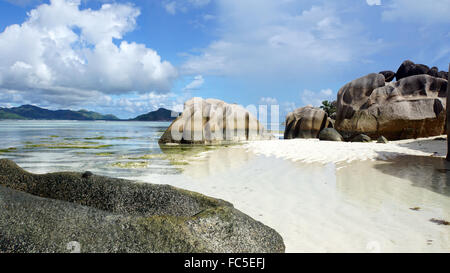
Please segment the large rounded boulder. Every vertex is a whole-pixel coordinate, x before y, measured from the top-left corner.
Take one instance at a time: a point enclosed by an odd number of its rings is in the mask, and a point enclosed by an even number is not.
[[[172,143],[187,144],[216,144],[245,141],[250,140],[260,140],[273,138],[273,136],[267,133],[264,127],[250,111],[239,105],[235,104],[229,104],[221,100],[213,99],[193,98],[185,102],[183,112],[169,127],[160,138],[159,143],[162,144]]]
[[[423,74],[405,77],[396,82],[386,83],[383,74],[370,74],[344,85],[338,92],[337,115],[335,128],[346,137],[363,133],[375,139],[382,135],[390,140],[433,136],[443,134],[445,129],[445,113],[447,80]]]
[[[328,116],[326,112],[319,108],[314,107],[310,106],[299,108],[292,112],[287,115],[285,125],[286,123],[286,128],[284,134],[284,139],[305,138],[318,138],[320,132],[325,128],[329,128],[329,121]]]
[[[206,252],[284,252],[285,248],[282,238],[277,232],[234,208],[230,203],[166,185],[156,185],[93,175],[85,176],[80,173],[57,173],[37,175],[26,172],[11,161],[4,159],[0,161],[0,252],[25,253],[48,253],[77,251],[85,253],[100,252],[177,253]]]
[[[401,64],[396,73],[396,77],[397,81],[407,77],[416,75],[427,74],[429,73],[430,69],[429,67],[423,64],[416,64],[410,60],[406,60]]]

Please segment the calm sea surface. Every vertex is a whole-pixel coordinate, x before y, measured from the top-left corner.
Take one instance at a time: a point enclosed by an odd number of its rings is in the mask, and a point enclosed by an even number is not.
[[[144,172],[161,173],[177,173],[177,168],[168,158],[164,157],[158,144],[158,139],[170,124],[169,122],[132,122],[100,121],[40,121],[32,120],[28,121],[2,120],[0,124],[0,157],[14,160],[17,164],[31,172],[42,173],[57,171],[75,171],[94,170],[99,174],[115,176],[126,176]]]

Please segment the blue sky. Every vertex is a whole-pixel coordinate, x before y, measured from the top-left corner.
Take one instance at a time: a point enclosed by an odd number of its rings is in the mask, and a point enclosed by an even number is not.
[[[341,86],[357,77],[384,70],[396,71],[401,62],[408,59],[447,71],[450,60],[450,0],[314,0],[141,0],[137,1],[79,0],[0,0],[0,107],[9,107],[28,103],[52,109],[86,109],[115,114],[122,118],[128,118],[162,107],[181,111],[184,101],[193,96],[218,98],[246,106],[250,104],[278,104],[282,114],[308,104],[318,105],[324,99],[333,100]]]

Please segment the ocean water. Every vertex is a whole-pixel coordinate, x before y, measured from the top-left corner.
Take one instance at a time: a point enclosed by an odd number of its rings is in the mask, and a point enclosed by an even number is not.
[[[34,120],[26,121],[4,120],[0,122],[0,158],[8,158],[13,160],[22,167],[34,173],[42,173],[60,171],[94,171],[98,174],[104,175],[125,177],[149,172],[154,173],[178,173],[177,169],[168,159],[164,158],[158,143],[158,139],[170,124],[170,122],[86,121],[48,121]]]
[[[167,184],[229,201],[238,209],[276,230],[282,235],[288,252],[450,252],[450,226],[436,224],[432,219],[450,221],[450,167],[442,158],[407,156],[386,161],[361,161],[343,165],[293,162],[286,160],[254,154],[240,145],[212,147],[160,147],[156,142],[170,123],[166,122],[42,121],[0,121],[0,158],[9,158],[28,171],[36,173],[63,171],[91,171],[96,174],[130,179],[148,183]]]

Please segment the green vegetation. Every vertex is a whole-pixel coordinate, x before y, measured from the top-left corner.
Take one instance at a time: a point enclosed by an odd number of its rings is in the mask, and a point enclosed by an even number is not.
[[[0,119],[16,119],[23,120],[27,119],[23,117],[14,113],[10,113],[5,111],[1,109],[0,110]]]
[[[13,152],[17,150],[17,148],[12,147],[10,148],[4,149],[0,149],[0,154],[4,153],[8,153]]]
[[[326,112],[330,118],[335,112],[336,114],[336,101],[331,102],[327,100],[326,100],[322,102],[322,106],[319,107]]]

